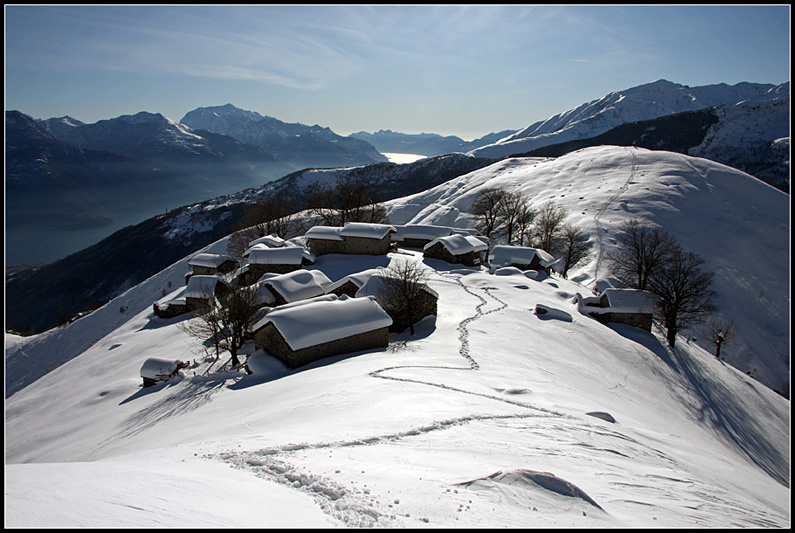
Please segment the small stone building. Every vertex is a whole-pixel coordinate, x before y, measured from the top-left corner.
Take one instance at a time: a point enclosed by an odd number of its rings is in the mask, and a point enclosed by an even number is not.
[[[159,382],[167,381],[177,374],[183,368],[187,367],[189,363],[178,360],[174,360],[159,358],[149,358],[143,364],[140,370],[140,375],[143,380],[143,387],[147,387],[155,385]]]
[[[314,258],[301,246],[285,246],[272,248],[260,243],[249,248],[243,255],[244,264],[236,277],[242,285],[249,285],[255,282],[268,273],[282,274],[301,269],[305,266],[310,265],[314,262]]]
[[[395,225],[396,232],[392,235],[392,239],[399,247],[408,248],[415,248],[422,249],[432,241],[440,237],[445,237],[453,234],[453,228],[445,226],[414,224],[408,224],[404,225]]]
[[[583,298],[584,308],[590,316],[602,323],[622,323],[641,328],[651,333],[653,315],[659,298],[651,292],[635,289],[625,289],[607,288],[599,296]]]
[[[488,249],[488,243],[476,237],[469,235],[453,234],[448,236],[438,238],[432,241],[423,248],[423,257],[438,259],[455,264],[462,264],[468,266],[478,266],[482,264],[484,256]]]
[[[437,311],[439,294],[426,284],[420,284],[415,299],[412,303],[412,314],[410,318],[406,302],[396,301],[387,301],[388,296],[383,289],[383,284],[385,280],[385,272],[378,272],[369,277],[355,294],[355,298],[368,297],[374,297],[381,307],[389,314],[393,321],[390,331],[397,333],[403,332],[412,325],[429,316],[437,316]]]
[[[516,246],[498,245],[494,247],[489,255],[489,263],[491,267],[499,268],[512,266],[524,270],[533,270],[542,271],[549,275],[551,274],[552,267],[556,260],[552,255],[543,250],[535,248]]]
[[[181,297],[166,301],[160,302],[155,302],[153,305],[153,312],[156,317],[166,319],[175,317],[187,313],[189,310],[185,297]]]
[[[331,285],[331,281],[321,270],[307,270],[303,269],[284,274],[269,276],[262,279],[261,283],[273,296],[272,306],[278,306],[304,300],[326,294],[327,287]]]
[[[327,294],[334,294],[338,296],[344,296],[355,297],[357,293],[370,277],[379,272],[379,268],[372,268],[360,272],[348,275],[329,285],[326,289]]]
[[[305,235],[306,241],[311,253],[317,256],[333,253],[342,254],[375,255],[385,255],[389,252],[392,242],[391,235],[396,231],[394,226],[386,224],[348,223],[344,227],[321,226],[315,226],[309,229]]]
[[[192,257],[188,263],[191,268],[194,275],[211,275],[222,274],[230,272],[237,268],[237,261],[230,256],[221,254],[199,253]]]
[[[209,299],[213,297],[222,299],[230,293],[231,289],[228,283],[222,279],[216,276],[206,275],[194,275],[189,279],[188,284],[183,295],[188,309],[191,310],[207,307]]]
[[[389,331],[393,319],[371,298],[351,298],[343,297],[330,300],[320,300],[300,305],[290,305],[272,310],[253,326],[256,349],[265,351],[280,360],[289,368],[293,369],[324,358],[347,353],[383,348],[388,347]]]

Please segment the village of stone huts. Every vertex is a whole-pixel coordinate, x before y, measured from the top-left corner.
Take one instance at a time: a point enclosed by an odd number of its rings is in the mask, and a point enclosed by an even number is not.
[[[489,241],[476,230],[417,224],[397,225],[350,222],[341,227],[313,226],[302,237],[286,240],[272,234],[250,241],[240,261],[228,255],[197,252],[189,261],[190,271],[185,274],[185,288],[178,298],[162,298],[153,305],[154,316],[159,319],[199,317],[214,306],[223,306],[236,287],[254,289],[259,307],[247,323],[245,339],[253,348],[277,359],[288,369],[295,369],[316,361],[338,355],[388,348],[390,333],[402,333],[424,318],[436,315],[438,295],[428,284],[426,275],[406,281],[413,285],[410,308],[403,298],[396,304],[394,293],[386,290],[387,280],[400,274],[385,266],[405,251],[422,252],[422,256],[473,269],[508,267],[551,274],[556,259],[543,250],[527,247],[498,245],[489,250]],[[622,322],[650,330],[653,303],[645,291],[621,290],[609,290],[599,297],[578,297],[580,310],[603,322]],[[329,254],[358,255],[362,261],[346,261],[346,265],[358,263],[377,266],[346,274],[333,281],[314,265],[318,257]],[[150,358],[140,367],[144,387],[168,380],[188,366],[188,362]],[[250,372],[244,362],[238,367]]]

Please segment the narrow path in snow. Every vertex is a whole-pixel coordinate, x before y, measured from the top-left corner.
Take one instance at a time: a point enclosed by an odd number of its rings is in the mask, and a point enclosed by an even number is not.
[[[630,174],[626,181],[601,207],[594,216],[594,220],[597,230],[597,245],[598,253],[596,265],[594,272],[594,290],[599,278],[599,273],[604,256],[604,238],[607,232],[601,222],[602,217],[610,206],[619,196],[625,192],[635,177],[638,167],[638,159],[636,154],[627,146],[626,151],[631,155],[632,159]]]
[[[527,403],[495,395],[471,391],[432,381],[421,380],[416,378],[397,377],[383,374],[393,371],[412,369],[446,370],[455,371],[476,371],[481,368],[471,352],[469,325],[487,315],[501,311],[507,308],[509,305],[492,294],[493,287],[482,287],[481,290],[493,300],[499,304],[499,306],[484,312],[483,308],[490,302],[472,289],[464,284],[461,277],[446,273],[438,272],[444,282],[456,284],[460,288],[480,301],[475,307],[475,311],[473,315],[462,320],[458,325],[459,339],[460,344],[459,351],[460,356],[466,360],[469,366],[423,365],[401,365],[380,369],[372,372],[368,375],[376,378],[397,381],[414,383],[481,397],[537,411],[547,416],[566,417],[563,413],[556,412],[538,407]]]

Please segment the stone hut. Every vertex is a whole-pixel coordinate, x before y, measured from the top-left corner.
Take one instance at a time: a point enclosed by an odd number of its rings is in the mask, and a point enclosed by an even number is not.
[[[374,297],[381,307],[389,314],[393,321],[390,331],[397,333],[403,332],[412,325],[429,316],[437,316],[437,311],[439,294],[426,284],[422,284],[419,288],[416,299],[413,303],[413,311],[410,319],[405,303],[400,302],[387,301],[383,289],[385,271],[370,276],[356,293],[355,298]]]
[[[279,248],[286,245],[286,241],[280,237],[276,235],[268,235],[256,239],[249,242],[248,247],[250,248],[258,244],[262,244],[270,248]]]
[[[326,294],[327,287],[331,285],[331,281],[321,270],[307,270],[303,269],[284,274],[269,276],[262,279],[261,283],[273,296],[272,306],[278,306],[304,300]]]
[[[498,245],[494,247],[489,255],[489,262],[490,266],[499,268],[512,266],[524,270],[533,270],[542,271],[549,275],[551,274],[552,267],[556,260],[552,255],[543,250],[535,248],[515,246]]]
[[[153,305],[153,311],[155,316],[159,318],[165,318],[163,319],[172,318],[187,313],[189,310],[185,297],[181,297],[166,301],[160,302],[155,302]]]
[[[140,370],[140,375],[143,380],[143,387],[147,387],[155,385],[159,382],[167,381],[177,374],[183,368],[187,367],[189,363],[178,360],[174,360],[159,358],[149,358],[143,364]]]
[[[189,280],[184,293],[185,302],[189,310],[199,309],[207,306],[209,298],[213,297],[221,299],[228,295],[231,291],[229,284],[225,281],[217,276],[203,275],[194,275]]]
[[[322,226],[316,226],[311,228],[306,232],[305,236],[310,252],[316,256],[333,253],[344,254],[375,255],[385,255],[389,252],[392,242],[391,235],[396,231],[393,225],[384,224],[355,223],[351,222],[342,227]]]
[[[199,253],[192,257],[188,263],[191,267],[193,275],[209,275],[224,274],[233,271],[237,266],[237,261],[230,256],[221,254]]]
[[[301,246],[285,246],[273,248],[261,243],[248,248],[243,256],[244,264],[238,273],[237,278],[242,285],[249,285],[255,282],[268,273],[282,274],[294,271],[314,263],[314,257]]]
[[[388,347],[389,331],[393,319],[371,298],[350,298],[344,297],[331,300],[321,300],[301,305],[291,305],[272,310],[261,320],[254,325],[255,348],[264,350],[281,361],[289,368],[293,369],[324,358],[347,353],[384,348]]]
[[[355,297],[357,293],[367,281],[370,277],[379,272],[378,268],[373,268],[346,276],[328,286],[326,289],[327,294],[334,294],[338,296],[344,296]]]
[[[426,225],[418,224],[408,224],[404,225],[395,225],[396,232],[393,234],[392,239],[399,247],[408,248],[415,248],[422,249],[432,241],[440,237],[445,237],[450,235],[454,232],[453,228],[445,226]]]
[[[438,259],[455,264],[462,264],[468,266],[478,266],[482,264],[484,256],[488,249],[488,244],[479,238],[469,235],[453,234],[446,237],[441,237],[436,239],[425,246],[423,250],[424,257]]]
[[[583,298],[584,310],[601,323],[622,323],[641,328],[651,333],[653,315],[659,298],[651,292],[635,289],[625,289],[607,288],[599,296]]]

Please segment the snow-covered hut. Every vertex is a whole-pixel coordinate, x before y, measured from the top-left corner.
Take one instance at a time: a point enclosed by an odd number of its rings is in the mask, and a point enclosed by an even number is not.
[[[482,264],[484,256],[488,249],[488,244],[479,238],[469,235],[453,234],[448,236],[438,238],[432,241],[424,247],[423,252],[424,257],[438,259],[455,264],[462,264],[468,266],[478,266]]]
[[[217,276],[205,275],[195,275],[190,277],[188,284],[183,294],[187,307],[192,310],[207,306],[209,299],[213,297],[221,299],[228,295],[231,291],[229,284],[225,281]]]
[[[390,331],[399,333],[428,316],[437,316],[439,294],[425,283],[419,284],[411,306],[411,313],[409,313],[408,304],[400,295],[390,295],[390,290],[385,290],[384,283],[388,281],[387,272],[381,271],[369,276],[355,294],[355,298],[374,297],[381,307],[389,314],[393,321]],[[388,298],[397,296],[397,301],[390,301]]]
[[[153,305],[153,311],[155,316],[159,318],[165,318],[163,319],[172,318],[181,315],[189,311],[185,297],[180,297],[169,300],[155,302]]]
[[[194,275],[212,275],[228,273],[234,270],[237,266],[237,261],[230,256],[221,254],[203,253],[198,253],[191,258],[188,263],[191,268]]]
[[[272,294],[274,298],[273,305],[278,306],[326,294],[326,289],[332,282],[321,270],[307,270],[303,269],[283,274],[270,276],[263,279],[262,283]]]
[[[153,386],[159,382],[168,380],[177,374],[179,370],[188,366],[188,363],[179,360],[175,360],[160,358],[149,358],[143,364],[140,370],[140,375],[143,380],[143,387]]]
[[[244,264],[236,276],[243,285],[249,285],[260,279],[264,274],[269,273],[283,274],[297,270],[314,263],[314,257],[301,246],[292,246],[270,247],[262,243],[258,243],[246,250],[243,255]]]
[[[397,243],[400,247],[409,248],[416,248],[423,249],[425,245],[438,238],[448,236],[453,233],[453,228],[446,226],[442,226],[418,224],[408,224],[404,225],[395,225],[396,232],[392,236],[392,240]]]
[[[331,284],[326,289],[327,294],[334,294],[338,296],[346,295],[350,297],[355,297],[360,288],[365,284],[370,277],[379,272],[378,268],[372,268],[356,273],[350,274]]]
[[[583,298],[584,308],[588,314],[603,323],[621,323],[639,327],[647,331],[651,331],[653,315],[659,298],[651,292],[637,289],[631,289],[607,288],[599,296]]]
[[[261,320],[254,325],[255,348],[264,350],[292,369],[326,357],[348,353],[387,347],[392,320],[373,298],[353,298],[343,297],[330,300],[320,300],[302,305],[291,305],[272,310]]]
[[[554,257],[546,251],[536,248],[516,246],[498,245],[494,247],[489,255],[489,262],[490,266],[499,268],[512,266],[524,270],[537,270],[544,271],[548,276],[551,272],[552,266],[556,261]]]
[[[285,245],[287,241],[276,235],[268,235],[256,239],[252,241],[250,241],[248,246],[249,248],[256,245],[261,244],[271,248],[279,248]]]
[[[305,235],[306,241],[311,252],[316,256],[333,253],[344,254],[375,255],[384,255],[388,253],[392,241],[391,236],[396,230],[394,226],[387,224],[377,224],[350,222],[341,227],[325,226],[315,226],[309,229]]]

